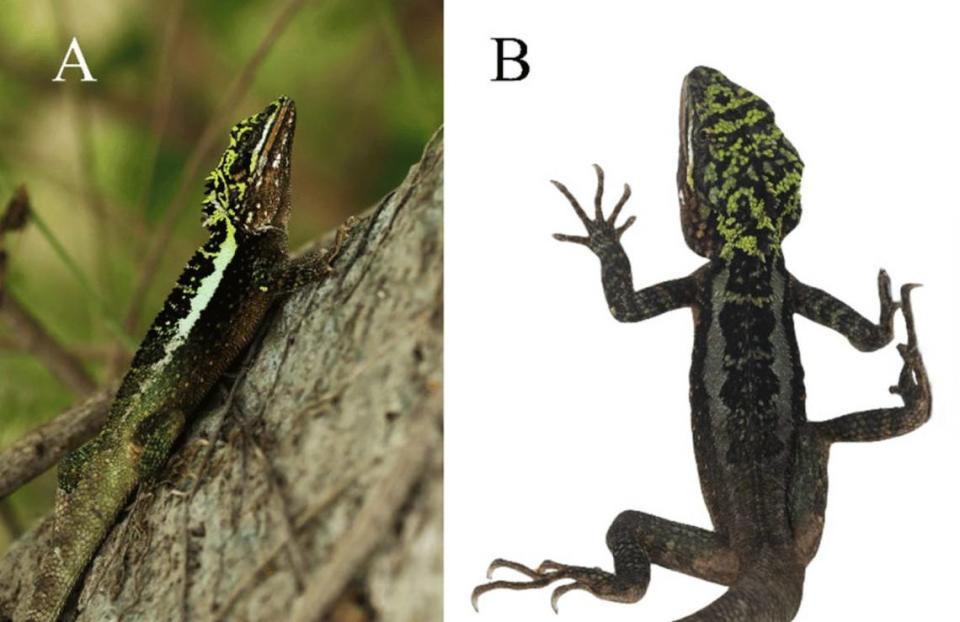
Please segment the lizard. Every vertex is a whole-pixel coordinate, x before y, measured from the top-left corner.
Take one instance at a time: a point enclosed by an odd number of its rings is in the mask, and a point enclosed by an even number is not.
[[[802,159],[778,126],[768,103],[716,70],[700,66],[686,75],[681,89],[679,162],[677,179],[682,231],[687,246],[708,261],[690,275],[634,291],[631,265],[620,239],[635,220],[635,215],[618,224],[619,214],[632,193],[628,184],[608,217],[602,211],[604,173],[598,165],[593,219],[562,183],[553,181],[586,228],[586,235],[555,234],[555,239],[587,246],[600,259],[604,296],[616,321],[638,322],[681,307],[693,310],[694,340],[689,389],[694,449],[702,492],[713,527],[709,530],[629,509],[617,515],[605,536],[615,571],[544,561],[537,569],[499,558],[488,567],[488,580],[496,569],[509,568],[526,576],[528,580],[492,581],[474,588],[472,602],[491,589],[538,589],[559,580],[573,580],[554,589],[550,602],[556,611],[560,596],[572,590],[584,590],[603,600],[633,603],[646,593],[653,564],[729,587],[723,595],[681,622],[779,622],[793,619],[800,605],[805,569],[817,551],[824,525],[829,450],[833,443],[882,440],[910,432],[930,419],[931,387],[917,344],[910,294],[916,284],[903,285],[898,302],[892,299],[889,275],[879,270],[880,318],[876,324],[825,291],[801,282],[786,269],[781,243],[799,221]],[[896,346],[904,363],[897,383],[889,391],[900,396],[903,405],[857,412],[821,421],[809,421],[805,411],[804,375],[792,319],[797,314],[840,333],[859,351],[877,351],[893,339],[893,319],[898,308],[904,316],[908,341]]]
[[[230,130],[229,142],[216,167],[206,178],[202,207],[203,225],[211,234],[205,243],[193,254],[141,343],[111,405],[106,423],[97,436],[66,455],[59,467],[51,542],[43,557],[26,618],[32,622],[57,620],[74,588],[133,491],[143,482],[151,480],[167,459],[188,418],[253,337],[271,305],[284,294],[326,278],[354,220],[349,220],[339,229],[332,249],[316,249],[293,259],[287,255],[287,224],[291,210],[290,189],[291,157],[297,112],[293,100],[281,96],[260,112],[241,121]]]

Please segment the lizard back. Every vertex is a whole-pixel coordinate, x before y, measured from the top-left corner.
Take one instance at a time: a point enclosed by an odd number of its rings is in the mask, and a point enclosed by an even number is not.
[[[737,547],[783,546],[791,539],[787,515],[789,482],[796,431],[805,420],[803,372],[786,293],[788,276],[781,261],[769,266],[754,260],[744,259],[730,262],[712,262],[704,274],[705,281],[695,323],[694,351],[690,374],[690,396],[695,448],[703,493],[715,524],[725,529]]]
[[[206,195],[203,202],[204,224],[211,233],[207,241],[194,253],[146,334],[120,387],[111,410],[111,418],[126,418],[138,412],[176,408],[192,410],[250,339],[275,296],[270,279],[271,270],[286,258],[286,220],[289,213],[289,170],[296,113],[292,101],[281,97],[261,112],[239,123],[231,130],[229,146],[206,181]]]
[[[710,259],[703,273],[696,319],[694,357],[690,375],[694,439],[704,496],[715,524],[729,535],[735,549],[783,545],[791,539],[787,499],[795,432],[805,419],[803,376],[787,294],[789,279],[782,256],[782,240],[800,220],[799,186],[803,165],[795,149],[775,123],[773,111],[765,101],[713,69],[699,66],[689,73],[681,90],[680,153],[677,177],[684,237],[692,250]]]

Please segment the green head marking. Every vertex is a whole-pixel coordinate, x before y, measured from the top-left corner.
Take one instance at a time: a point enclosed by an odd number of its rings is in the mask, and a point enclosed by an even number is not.
[[[684,236],[689,247],[702,256],[728,260],[740,252],[764,260],[779,256],[781,239],[797,224],[801,211],[799,191],[803,165],[798,153],[775,123],[773,111],[764,100],[728,79],[719,71],[701,66],[692,70],[684,80],[681,97],[678,183]]]
[[[281,96],[260,112],[240,122],[231,129],[229,143],[217,166],[206,178],[206,194],[203,200],[203,224],[212,231],[218,223],[226,221],[231,228],[254,234],[286,223],[289,208],[288,189],[290,162],[296,114],[293,101]]]

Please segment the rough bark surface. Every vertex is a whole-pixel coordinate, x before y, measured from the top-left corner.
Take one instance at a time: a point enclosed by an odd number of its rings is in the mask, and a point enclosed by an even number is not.
[[[299,620],[428,622],[442,619],[442,136],[437,134],[399,189],[367,214],[337,263],[337,273],[323,284],[294,294],[274,312],[234,379],[225,379],[193,420],[157,482],[142,487],[101,548],[71,601],[66,620]],[[0,564],[0,618],[17,617],[17,608],[31,593],[39,555],[48,538],[49,519],[16,543]]]

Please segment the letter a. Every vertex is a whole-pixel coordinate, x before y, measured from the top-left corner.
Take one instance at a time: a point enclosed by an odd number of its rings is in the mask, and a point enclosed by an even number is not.
[[[81,68],[83,75],[82,82],[96,82],[97,80],[92,75],[88,67],[81,49],[76,38],[77,37],[73,37],[57,75],[52,81],[59,82],[64,82],[65,80],[62,76],[64,69],[69,67],[74,68]],[[68,63],[72,53],[78,62],[74,63]]]

